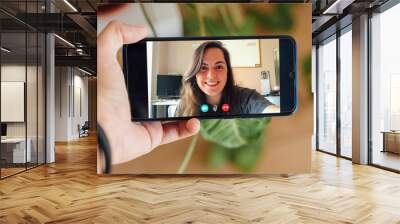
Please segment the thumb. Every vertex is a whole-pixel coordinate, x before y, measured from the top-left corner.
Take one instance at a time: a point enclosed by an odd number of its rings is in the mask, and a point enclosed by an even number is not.
[[[109,23],[99,35],[97,39],[97,43],[98,49],[100,55],[105,54],[110,56],[115,57],[119,49],[121,48],[123,44],[128,44],[137,42],[146,37],[147,33],[146,29],[142,26],[137,26],[125,24],[114,20]]]

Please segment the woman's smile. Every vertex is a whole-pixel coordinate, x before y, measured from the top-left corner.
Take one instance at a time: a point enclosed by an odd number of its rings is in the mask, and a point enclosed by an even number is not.
[[[219,81],[205,81],[205,83],[203,83],[209,87],[215,87],[221,82]]]

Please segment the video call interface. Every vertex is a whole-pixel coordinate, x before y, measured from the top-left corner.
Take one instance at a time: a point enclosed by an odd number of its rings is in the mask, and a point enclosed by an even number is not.
[[[146,42],[147,54],[148,94],[149,118],[165,118],[199,116],[212,116],[280,113],[280,102],[279,39],[241,39],[239,40],[214,40],[150,41]]]

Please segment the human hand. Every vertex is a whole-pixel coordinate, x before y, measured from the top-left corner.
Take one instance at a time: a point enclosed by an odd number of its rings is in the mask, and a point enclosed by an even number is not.
[[[120,65],[117,60],[117,53],[123,44],[134,43],[146,37],[146,31],[144,27],[127,25],[112,20],[99,35],[97,39],[97,44],[98,48],[97,55],[97,84],[98,102],[97,100],[98,122],[104,131],[109,143],[111,154],[111,163],[114,164],[126,162],[148,153],[156,147],[160,145],[168,143],[194,135],[200,130],[200,123],[198,119],[191,119],[187,121],[182,121],[163,123],[158,121],[148,122],[132,122],[129,101],[122,70]]]

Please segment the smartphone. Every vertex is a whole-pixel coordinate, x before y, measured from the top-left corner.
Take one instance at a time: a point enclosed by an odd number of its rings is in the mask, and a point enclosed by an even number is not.
[[[296,111],[298,94],[297,85],[297,53],[295,40],[289,36],[230,36],[228,37],[184,37],[162,38],[148,38],[136,43],[123,46],[123,68],[130,104],[132,121],[173,120],[187,119],[192,117],[205,118],[248,118],[289,115]]]

